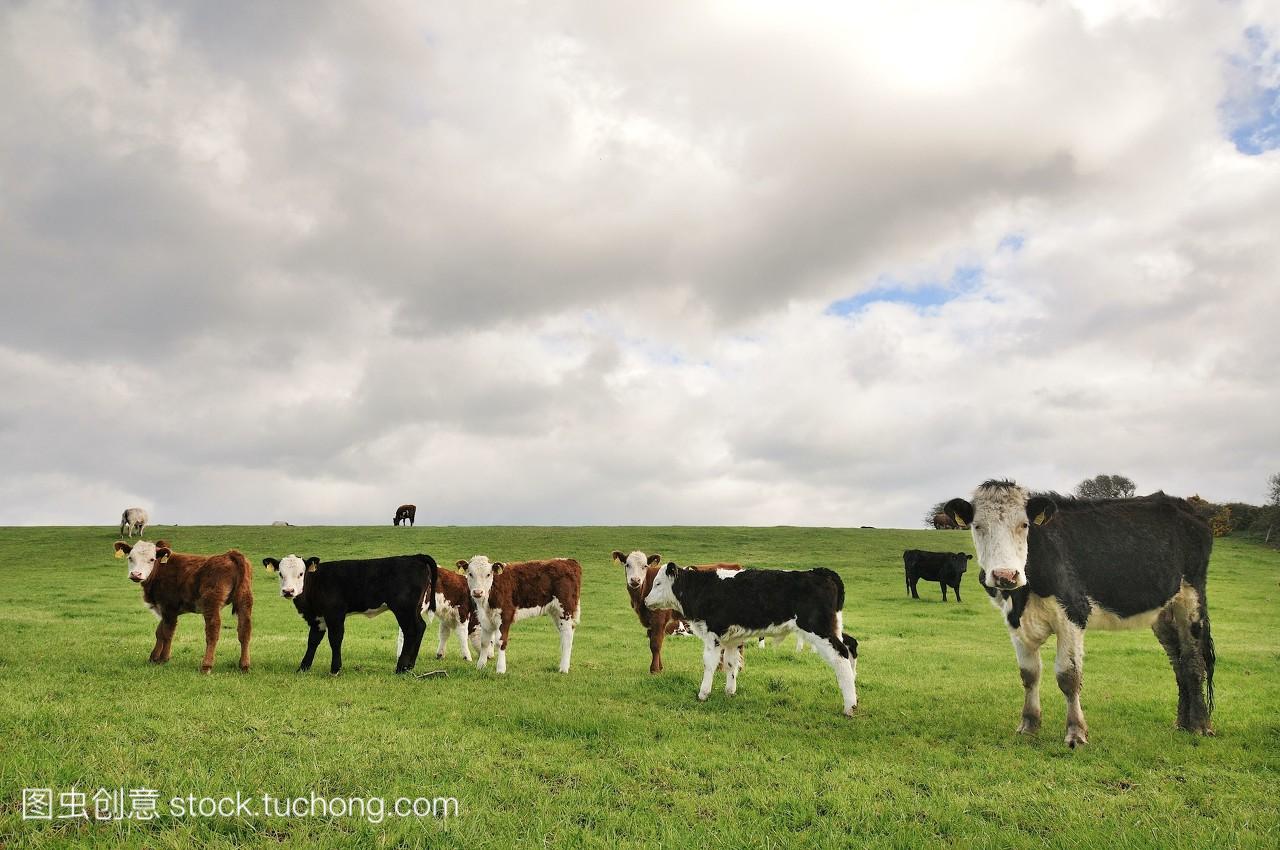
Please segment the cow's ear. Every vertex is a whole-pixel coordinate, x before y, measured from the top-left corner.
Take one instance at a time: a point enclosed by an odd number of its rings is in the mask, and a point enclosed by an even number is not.
[[[169,542],[162,539],[155,542],[155,546],[158,548],[171,548]]]
[[[650,555],[647,561],[647,566],[655,566],[661,562],[661,558],[659,554]]]
[[[276,558],[268,557],[262,560],[263,566],[272,572],[278,572],[279,562]]]
[[[319,557],[311,556],[306,558],[304,562],[307,568],[307,572],[315,572],[321,560]]]
[[[468,561],[460,559],[455,562],[455,568],[459,571],[465,571],[468,565]]]
[[[168,561],[172,551],[166,547],[157,545],[156,550],[156,558],[159,563],[165,563]]]
[[[132,546],[124,541],[118,541],[114,544],[115,558],[121,558],[128,554],[131,550]]]
[[[623,553],[617,549],[612,552],[612,559],[621,562],[625,564],[625,557]]]
[[[497,575],[498,574],[502,573],[505,568],[505,564],[501,562],[496,562],[491,565],[493,574]]]
[[[966,560],[971,560],[973,559],[973,555],[971,554],[966,553],[965,556]]]
[[[670,578],[674,578],[678,569],[677,565],[673,562],[669,562],[664,569],[665,574]]]
[[[1049,521],[1056,514],[1056,505],[1051,498],[1041,496],[1037,496],[1030,499],[1027,504],[1026,511],[1028,519],[1038,525],[1042,525]]]
[[[973,505],[964,499],[956,498],[947,502],[944,508],[944,512],[955,522],[959,524],[963,527],[968,527],[972,522],[974,514]]]

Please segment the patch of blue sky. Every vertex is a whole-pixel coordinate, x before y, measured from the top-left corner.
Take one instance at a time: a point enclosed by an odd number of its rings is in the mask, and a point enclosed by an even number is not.
[[[1017,253],[1025,246],[1026,238],[1023,234],[1015,233],[1010,233],[1003,237],[998,244],[997,249],[1003,251],[1008,251],[1012,253]]]
[[[1230,93],[1219,106],[1228,136],[1238,151],[1248,155],[1259,155],[1267,151],[1280,148],[1280,49],[1276,49],[1260,27],[1252,26],[1244,31],[1244,51],[1228,57],[1228,70],[1231,77]]]
[[[922,312],[945,304],[967,293],[973,292],[981,286],[984,272],[981,266],[966,265],[957,267],[949,280],[910,285],[887,277],[879,278],[874,287],[865,292],[832,302],[824,312],[829,315],[846,316],[854,315],[874,303],[884,302],[905,304],[914,307]]]

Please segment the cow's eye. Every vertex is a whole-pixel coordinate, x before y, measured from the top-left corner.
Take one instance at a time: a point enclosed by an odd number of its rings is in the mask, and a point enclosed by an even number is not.
[[[1029,527],[1029,523],[1024,521],[1019,526],[1020,530],[1025,530]]]

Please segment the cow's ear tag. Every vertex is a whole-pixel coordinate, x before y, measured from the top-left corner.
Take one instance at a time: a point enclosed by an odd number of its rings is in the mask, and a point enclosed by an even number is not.
[[[307,572],[312,573],[316,572],[318,566],[316,563],[312,563],[307,567]]]
[[[1048,519],[1048,511],[1043,511],[1037,515],[1034,521],[1036,525],[1043,525]]]
[[[160,562],[163,563],[167,563],[169,559],[170,556],[167,554],[160,558]]]
[[[124,557],[122,549],[115,549],[114,556],[117,560]]]

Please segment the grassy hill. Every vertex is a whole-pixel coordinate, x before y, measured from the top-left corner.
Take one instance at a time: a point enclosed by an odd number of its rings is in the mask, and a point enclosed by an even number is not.
[[[465,665],[452,642],[446,660],[435,662],[432,623],[417,670],[445,669],[448,676],[423,679],[393,676],[395,623],[391,615],[348,620],[342,676],[329,678],[327,643],[309,674],[296,674],[306,628],[269,573],[256,570],[252,671],[237,673],[234,620],[227,611],[213,675],[198,675],[204,631],[198,614],[181,617],[170,664],[149,666],[155,621],[111,551],[115,530],[104,528],[0,528],[0,846],[349,846],[508,846],[517,841],[602,846],[909,846],[938,842],[979,847],[1154,847],[1273,846],[1280,824],[1275,798],[1280,758],[1280,553],[1241,541],[1219,540],[1210,570],[1209,600],[1218,655],[1216,738],[1200,739],[1173,731],[1177,689],[1163,652],[1149,631],[1089,635],[1083,699],[1092,744],[1074,753],[1062,745],[1063,705],[1049,675],[1043,691],[1044,729],[1036,739],[1016,736],[1022,691],[1006,631],[969,570],[962,603],[942,603],[936,585],[922,585],[920,602],[905,594],[902,549],[973,550],[965,532],[783,528],[419,528],[156,527],[147,536],[196,553],[239,547],[254,562],[291,553],[326,558],[429,552],[443,565],[480,552],[504,560],[562,555],[579,558],[585,568],[582,619],[569,675],[557,675],[558,642],[550,621],[521,622],[513,631],[506,677]],[[860,640],[857,717],[843,719],[834,675],[813,653],[796,656],[792,643],[749,652],[737,695],[696,702],[701,646],[692,638],[668,640],[663,675],[648,675],[648,649],[609,551],[637,548],[682,562],[737,560],[748,566],[833,567],[846,581],[845,629]],[[460,814],[446,819],[399,817],[172,817],[143,822],[23,821],[22,788],[156,789],[162,814],[177,796],[368,797],[455,797]]]

